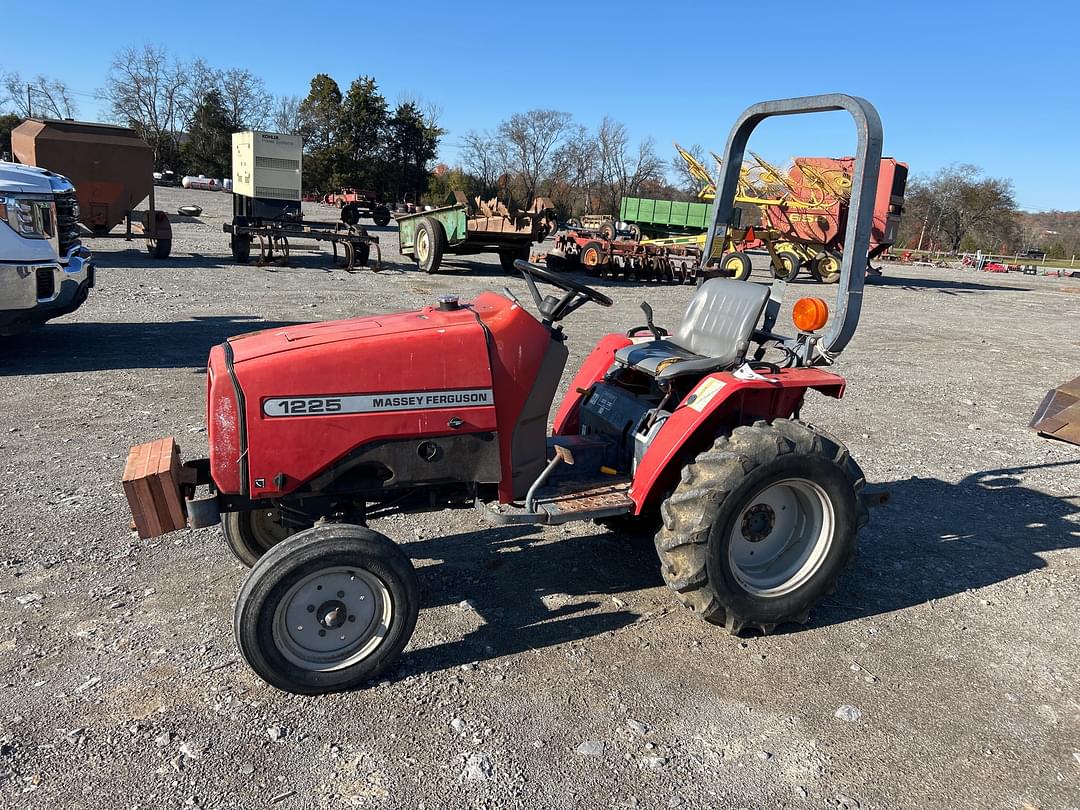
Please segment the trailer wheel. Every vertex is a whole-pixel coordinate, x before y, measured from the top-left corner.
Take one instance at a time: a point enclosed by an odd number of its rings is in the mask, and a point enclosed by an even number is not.
[[[166,259],[171,255],[172,238],[167,239],[147,239],[146,244],[148,252],[153,259]]]
[[[251,567],[271,548],[292,535],[295,531],[281,523],[280,514],[277,509],[255,509],[242,511],[225,513],[222,517],[222,529],[228,549],[239,562],[247,567]]]
[[[580,254],[579,261],[587,275],[595,277],[601,275],[601,268],[605,262],[603,246],[600,242],[594,241],[590,241],[583,246]]]
[[[628,226],[628,230],[631,236],[634,241],[641,241],[643,234],[640,226],[636,223],[632,223]]]
[[[419,221],[415,236],[414,255],[420,269],[428,273],[436,273],[439,267],[445,250],[446,239],[441,223],[430,217],[424,217]]]
[[[391,212],[388,207],[379,205],[375,208],[372,215],[373,223],[380,227],[388,225],[392,218]]]
[[[251,570],[240,591],[234,614],[234,633],[243,658],[261,679],[280,690],[301,694],[319,694],[355,688],[386,670],[402,652],[415,627],[419,606],[417,576],[407,556],[388,538],[367,528],[348,524],[330,524],[302,531],[268,551]]]
[[[770,266],[774,277],[789,282],[794,280],[798,273],[801,263],[799,256],[793,252],[789,251],[779,251],[776,255],[782,268],[779,272],[773,262]]]
[[[831,284],[836,283],[840,280],[841,257],[833,251],[827,251],[814,258],[811,264],[812,272],[821,282]]]
[[[514,274],[518,272],[514,266],[514,262],[517,258],[528,262],[530,258],[530,245],[525,245],[511,250],[499,251],[499,257],[502,268],[505,272]]]
[[[614,223],[609,221],[602,223],[598,229],[598,234],[603,238],[609,241],[614,241],[616,237],[617,233]]]
[[[722,259],[721,268],[737,280],[746,280],[750,277],[752,270],[752,265],[750,257],[746,253],[740,252],[735,252],[727,255]]]
[[[845,447],[829,435],[802,422],[781,419],[735,428],[731,435],[722,437],[683,469],[680,482],[662,506],[664,525],[655,537],[664,579],[676,593],[680,601],[708,622],[724,626],[734,634],[749,625],[769,634],[779,624],[807,622],[809,611],[835,589],[838,576],[854,553],[857,530],[867,522],[867,511],[858,496],[866,481]]]

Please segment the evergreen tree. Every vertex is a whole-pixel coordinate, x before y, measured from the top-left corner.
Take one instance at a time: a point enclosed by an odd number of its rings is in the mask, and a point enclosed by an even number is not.
[[[210,90],[199,103],[194,114],[188,137],[182,148],[182,157],[189,172],[217,178],[231,177],[231,135],[238,127],[230,119],[220,95],[216,90]]]

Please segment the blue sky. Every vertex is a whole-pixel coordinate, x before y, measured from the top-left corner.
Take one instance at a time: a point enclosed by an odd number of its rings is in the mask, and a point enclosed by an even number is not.
[[[540,107],[566,110],[591,127],[606,114],[625,123],[635,138],[653,136],[662,155],[670,157],[672,140],[721,150],[732,121],[743,108],[756,100],[837,91],[865,96],[878,107],[885,127],[885,152],[909,163],[916,175],[956,162],[975,163],[991,175],[1012,177],[1021,208],[1080,210],[1080,75],[1074,55],[1080,8],[1067,3],[851,2],[729,4],[724,2],[514,3],[459,2],[291,3],[183,2],[99,5],[89,14],[81,4],[41,1],[8,4],[1,24],[0,70],[60,77],[76,91],[80,117],[92,119],[102,112],[92,93],[103,84],[115,51],[153,41],[184,59],[201,56],[217,67],[245,66],[262,77],[274,93],[304,95],[314,73],[329,72],[343,88],[361,73],[374,76],[390,102],[405,92],[439,104],[447,131],[441,158],[453,163],[461,134],[471,129],[490,129],[512,113]],[[828,114],[811,124],[782,121],[761,129],[750,146],[772,157],[850,153],[853,141],[844,118]],[[70,38],[61,31],[63,20],[73,26]]]

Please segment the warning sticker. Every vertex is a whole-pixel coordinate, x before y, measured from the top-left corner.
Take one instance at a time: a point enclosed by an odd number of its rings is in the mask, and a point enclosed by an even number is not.
[[[688,399],[688,406],[692,409],[699,412],[703,412],[711,400],[725,387],[726,383],[713,377],[709,377],[702,381]]]

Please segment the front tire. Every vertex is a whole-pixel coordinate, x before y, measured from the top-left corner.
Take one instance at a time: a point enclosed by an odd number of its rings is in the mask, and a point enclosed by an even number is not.
[[[272,509],[258,509],[225,513],[222,517],[222,529],[228,549],[241,564],[250,568],[270,549],[293,534],[294,530],[282,524],[278,510]]]
[[[243,658],[259,677],[280,690],[300,694],[321,694],[355,688],[385,671],[397,658],[414,632],[419,607],[417,578],[408,557],[388,538],[362,526],[338,524],[315,527],[300,533],[273,548],[253,568],[241,588],[234,614],[234,633]]]
[[[837,579],[855,551],[857,530],[867,522],[867,511],[858,496],[866,481],[845,447],[829,435],[802,422],[780,419],[736,428],[729,437],[722,437],[683,469],[681,481],[662,506],[664,524],[655,539],[664,578],[681,602],[708,622],[724,626],[734,634],[749,626],[768,633],[783,623],[806,623],[810,610],[835,589]]]
[[[750,278],[752,271],[752,263],[750,258],[746,253],[740,252],[736,252],[726,255],[723,259],[721,265],[723,270],[736,280],[746,280]]]

